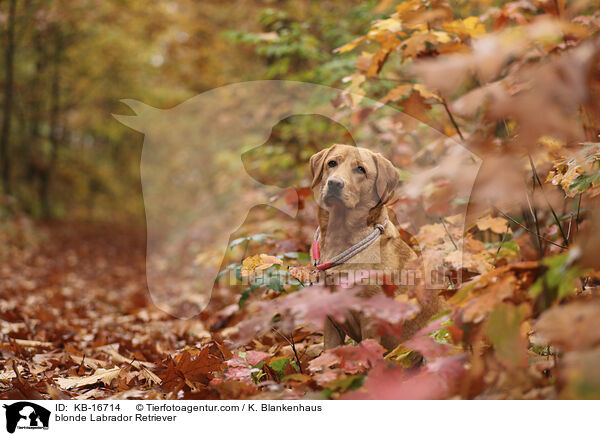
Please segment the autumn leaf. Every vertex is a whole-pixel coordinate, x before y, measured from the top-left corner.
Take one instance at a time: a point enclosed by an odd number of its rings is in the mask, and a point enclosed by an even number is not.
[[[480,36],[485,34],[485,27],[480,21],[479,17],[472,16],[464,19],[451,21],[452,22],[444,22],[443,25],[444,29],[449,32],[453,32],[460,36],[461,38],[466,37],[475,37]]]
[[[461,381],[467,370],[466,366],[467,356],[463,354],[441,358],[425,366],[415,374],[408,374],[402,367],[387,363],[379,363],[375,368],[371,370],[362,388],[344,395],[340,399],[357,399],[361,400],[374,399],[382,400],[423,399],[448,399],[459,392]]]
[[[253,315],[240,323],[237,335],[237,341],[241,344],[245,343],[255,336],[259,336],[279,325],[288,332],[297,326],[308,323],[322,328],[328,316],[342,323],[346,318],[348,311],[352,309],[361,311],[370,317],[373,322],[378,325],[384,324],[394,328],[401,329],[401,323],[414,317],[419,313],[420,309],[417,305],[406,302],[399,302],[384,295],[378,295],[368,298],[358,297],[359,287],[353,292],[349,289],[343,289],[337,292],[333,292],[324,286],[311,286],[274,300],[258,303],[253,310]],[[277,314],[280,321],[273,321]]]
[[[395,101],[402,100],[409,96],[412,92],[413,86],[409,84],[404,84],[394,88],[387,93],[381,100],[384,104],[391,101]]]
[[[596,300],[585,302],[575,302],[562,306],[552,308],[545,312],[540,317],[534,324],[534,330],[533,343],[541,345],[552,345],[557,347],[562,350],[578,350],[591,348],[600,343],[600,330],[597,325],[600,321],[599,313],[600,311],[600,303]]]
[[[256,271],[260,271],[268,268],[274,265],[282,265],[282,261],[279,257],[263,254],[257,254],[259,255],[252,256],[245,259],[242,264],[241,274],[246,277],[252,275]]]
[[[441,97],[437,94],[422,84],[416,84],[412,87],[417,91],[418,91],[421,96],[426,99],[431,99],[439,101],[437,102],[441,102],[443,101]]]
[[[443,330],[446,324],[450,323],[449,316],[445,316],[431,322],[425,327],[414,334],[412,338],[404,342],[403,346],[412,350],[418,351],[422,356],[429,360],[450,354],[452,351],[452,347],[449,343],[442,342],[434,337],[436,332]]]
[[[70,389],[94,384],[101,382],[110,387],[111,382],[116,379],[121,371],[122,368],[116,367],[110,369],[98,368],[92,375],[84,377],[58,378],[54,381],[63,389]]]
[[[341,54],[352,50],[356,47],[362,42],[366,40],[367,38],[366,36],[362,36],[342,46],[335,49],[334,51]]]
[[[511,365],[521,366],[525,366],[527,361],[527,342],[520,327],[523,320],[530,310],[525,304],[516,307],[509,304],[498,304],[490,314],[486,327],[486,332],[499,358],[504,362]]]
[[[491,231],[498,234],[502,234],[507,231],[507,220],[500,217],[496,217],[486,216],[486,217],[478,219],[476,223],[477,228],[482,231],[490,230]]]
[[[436,46],[439,40],[437,35],[426,31],[413,34],[399,45],[404,56],[408,58],[416,58],[424,52],[433,50]]]
[[[383,34],[376,37],[376,41],[380,44],[380,48],[378,49],[370,60],[370,64],[367,70],[366,75],[367,78],[376,76],[380,71],[391,52],[401,43],[392,32],[388,31]]]
[[[359,372],[373,367],[375,363],[382,359],[385,349],[378,343],[370,338],[356,345],[349,345],[339,346],[326,351],[317,358],[310,361],[309,369],[314,372],[327,370],[334,365],[339,365],[340,369],[346,373],[355,374]]]

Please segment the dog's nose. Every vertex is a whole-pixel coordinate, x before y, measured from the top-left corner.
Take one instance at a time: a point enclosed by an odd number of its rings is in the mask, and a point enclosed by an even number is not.
[[[338,178],[334,177],[333,177],[328,180],[328,188],[330,189],[341,190],[344,186],[344,181]]]

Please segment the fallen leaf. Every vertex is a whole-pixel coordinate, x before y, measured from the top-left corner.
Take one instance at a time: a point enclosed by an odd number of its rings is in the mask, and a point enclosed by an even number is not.
[[[101,382],[108,386],[117,378],[121,370],[122,369],[118,367],[110,369],[98,368],[92,375],[84,377],[56,378],[54,382],[63,389],[70,389],[94,384]]]

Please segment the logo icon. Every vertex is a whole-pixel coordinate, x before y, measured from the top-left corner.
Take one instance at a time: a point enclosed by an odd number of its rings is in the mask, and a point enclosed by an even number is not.
[[[21,401],[8,405],[4,405],[6,416],[6,428],[9,433],[14,433],[16,428],[23,429],[48,429],[51,412],[45,408],[37,404],[25,401]]]

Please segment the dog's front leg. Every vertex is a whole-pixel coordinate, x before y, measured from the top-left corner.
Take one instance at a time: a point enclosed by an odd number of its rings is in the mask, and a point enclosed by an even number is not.
[[[369,339],[373,339],[381,343],[381,337],[377,334],[377,330],[370,319],[362,313],[358,313],[358,319],[360,324],[361,340]]]
[[[341,328],[329,317],[327,317],[325,322],[324,335],[324,348],[327,350],[344,344],[345,334]]]

